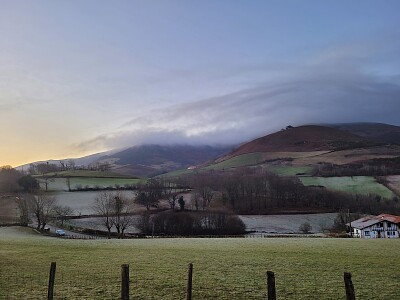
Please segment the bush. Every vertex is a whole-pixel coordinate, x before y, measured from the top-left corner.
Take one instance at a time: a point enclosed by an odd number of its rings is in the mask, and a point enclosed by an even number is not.
[[[245,231],[245,225],[237,215],[231,214],[224,212],[200,212],[196,213],[192,212],[186,212],[166,211],[152,216],[146,213],[141,216],[137,222],[136,226],[145,234],[151,234],[154,227],[154,233],[160,235],[177,235],[181,236],[200,235],[228,235],[243,234]]]
[[[306,222],[302,223],[299,227],[299,231],[305,234],[310,233],[312,229],[312,227],[310,223],[309,222]]]

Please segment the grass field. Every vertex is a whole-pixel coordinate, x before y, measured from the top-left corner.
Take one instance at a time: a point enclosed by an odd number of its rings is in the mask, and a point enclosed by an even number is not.
[[[308,186],[313,185],[319,186],[323,186],[329,189],[334,190],[346,192],[354,194],[368,195],[371,194],[379,195],[382,197],[390,199],[395,196],[393,192],[382,184],[377,183],[373,177],[365,176],[354,176],[352,177],[302,177],[300,178],[304,185]]]
[[[97,186],[102,188],[107,187],[115,187],[115,185],[119,185],[123,187],[126,184],[137,184],[146,180],[144,179],[140,179],[118,178],[84,177],[72,177],[68,179],[70,180],[71,189],[77,189],[78,186],[84,188],[87,186],[92,188]],[[54,178],[50,178],[48,182],[48,191],[64,191],[68,190],[67,182],[67,178],[59,177]],[[43,190],[45,187],[44,181],[42,178],[38,178],[39,182]]]
[[[249,166],[261,163],[264,159],[262,153],[248,153],[250,154],[245,154],[238,156],[232,158],[215,164],[213,164],[204,168],[205,169],[209,170],[210,169],[219,170],[232,168],[244,166]]]
[[[91,240],[87,241],[67,240],[37,236],[26,229],[12,228],[0,228],[0,299],[45,299],[50,261],[57,261],[57,271],[55,289],[55,299],[117,299],[119,294],[120,276],[120,264],[130,263],[131,283],[131,298],[136,299],[185,299],[187,264],[192,261],[194,265],[193,288],[193,299],[266,299],[265,271],[270,270],[275,271],[278,299],[344,299],[343,272],[348,271],[352,272],[357,299],[392,300],[400,295],[399,274],[398,267],[400,263],[400,240],[322,239],[293,238],[259,239],[151,239],[129,240]]]
[[[54,173],[49,173],[45,174],[48,176],[63,177],[99,177],[118,178],[138,178],[132,176],[120,174],[109,171],[104,172],[88,170],[69,170],[67,171],[62,171]],[[35,176],[38,177],[42,177],[40,176]]]

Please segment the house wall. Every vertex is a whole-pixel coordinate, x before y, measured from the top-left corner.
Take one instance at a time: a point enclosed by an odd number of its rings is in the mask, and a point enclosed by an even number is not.
[[[362,229],[353,228],[353,237],[364,238],[399,238],[399,226],[393,223],[386,221],[382,221],[382,222],[366,227]]]

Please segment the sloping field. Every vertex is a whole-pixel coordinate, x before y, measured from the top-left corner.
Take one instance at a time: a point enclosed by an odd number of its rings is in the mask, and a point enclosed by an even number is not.
[[[378,195],[382,197],[390,199],[395,196],[392,191],[383,185],[378,183],[373,177],[365,176],[355,176],[351,177],[299,177],[305,186],[323,186],[328,189],[346,192],[354,194],[368,195],[371,194]]]
[[[388,180],[389,184],[389,188],[393,190],[397,195],[400,195],[400,175],[395,175],[391,176],[387,176],[386,179]]]
[[[213,164],[204,168],[205,169],[210,169],[219,170],[237,167],[256,165],[264,161],[264,158],[262,153],[247,153],[249,154],[245,154],[234,157],[215,164]]]
[[[120,265],[124,263],[130,263],[131,285],[130,294],[132,299],[184,299],[187,273],[187,264],[192,261],[194,265],[193,288],[193,299],[265,299],[266,289],[265,271],[270,270],[275,272],[278,299],[344,299],[343,272],[348,271],[352,272],[357,299],[394,300],[400,293],[400,286],[398,282],[398,266],[400,262],[400,240],[388,239],[383,240],[292,238],[179,239],[91,240],[85,241],[40,237],[8,228],[0,228],[0,299],[45,299],[50,261],[57,261],[57,269],[55,285],[55,299],[119,299]]]
[[[350,163],[360,161],[368,160],[376,158],[392,158],[400,156],[400,146],[382,146],[378,147],[363,148],[348,150],[328,152],[320,155],[311,156],[302,158],[295,159],[292,164],[301,165],[312,165],[316,164],[320,162],[331,163],[341,165]]]

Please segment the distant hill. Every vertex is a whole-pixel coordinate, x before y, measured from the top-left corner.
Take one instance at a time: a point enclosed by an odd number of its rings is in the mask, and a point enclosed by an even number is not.
[[[298,152],[321,151],[326,151],[341,150],[365,147],[373,146],[377,144],[377,143],[366,138],[347,132],[330,127],[313,125],[304,125],[306,126],[290,127],[272,134],[267,135],[244,144],[240,146],[227,155],[228,157],[232,157],[249,153],[260,152]]]
[[[201,146],[179,145],[142,145],[132,147],[112,154],[99,157],[92,163],[98,163],[109,162],[112,166],[112,170],[121,174],[149,177],[172,171],[189,167],[213,160],[232,149],[232,146]]]
[[[400,145],[400,126],[391,125],[387,124],[379,123],[345,123],[341,124],[330,124],[325,126],[334,128],[364,137],[374,141],[383,143],[387,144],[391,144]]]

